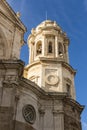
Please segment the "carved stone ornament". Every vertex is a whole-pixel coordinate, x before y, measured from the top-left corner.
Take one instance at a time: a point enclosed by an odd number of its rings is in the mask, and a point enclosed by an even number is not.
[[[26,122],[31,123],[29,124],[34,124],[36,117],[36,113],[34,107],[31,105],[28,104],[24,106],[22,110],[23,116]]]
[[[59,77],[56,75],[51,74],[47,74],[45,80],[47,84],[52,85],[56,85],[59,81]]]

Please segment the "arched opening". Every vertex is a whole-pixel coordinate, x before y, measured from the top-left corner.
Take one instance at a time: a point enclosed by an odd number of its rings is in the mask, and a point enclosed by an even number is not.
[[[59,42],[58,47],[58,53],[61,57],[63,54],[63,48],[62,43]]]
[[[39,55],[42,53],[42,42],[40,41],[38,41],[36,47],[36,54]]]
[[[48,49],[48,53],[52,53],[53,51],[52,46],[52,42],[49,42]]]
[[[67,83],[66,86],[67,92],[70,97],[71,92],[70,88],[71,90],[70,85],[70,84]]]

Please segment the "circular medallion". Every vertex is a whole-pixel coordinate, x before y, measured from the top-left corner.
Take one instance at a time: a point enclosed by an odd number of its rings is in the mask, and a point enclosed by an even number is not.
[[[23,113],[24,118],[28,123],[33,124],[34,123],[36,118],[36,114],[35,110],[33,106],[28,104],[29,105],[26,105],[24,106],[22,111]]]
[[[58,76],[52,74],[48,74],[46,77],[46,83],[52,85],[53,85],[57,84],[59,80]]]

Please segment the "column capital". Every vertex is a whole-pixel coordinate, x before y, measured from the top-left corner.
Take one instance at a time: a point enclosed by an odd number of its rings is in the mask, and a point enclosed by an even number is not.
[[[40,108],[39,110],[38,110],[41,115],[44,116],[45,112],[45,109]]]

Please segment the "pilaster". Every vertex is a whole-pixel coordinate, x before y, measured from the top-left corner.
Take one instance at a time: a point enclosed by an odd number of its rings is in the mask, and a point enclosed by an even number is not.
[[[40,120],[39,119],[40,122],[40,130],[44,130],[44,121],[45,109],[41,108],[39,110],[39,114],[40,118],[39,116]]]
[[[64,112],[63,111],[53,110],[53,114],[54,122],[54,130],[64,130]]]
[[[58,38],[59,37],[55,36],[55,54],[57,58],[58,56]]]
[[[1,59],[0,64],[0,79],[2,79],[0,85],[1,86],[0,89],[1,89],[0,94],[0,122],[1,122],[0,126],[2,129],[2,130],[6,129],[4,130],[12,130],[13,128],[13,121],[15,118],[16,106],[16,102],[17,90],[19,83],[19,79],[21,78],[23,71],[24,63],[22,61],[16,60],[18,61],[10,60],[4,60],[2,61]]]

